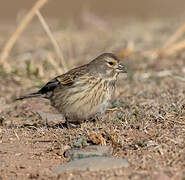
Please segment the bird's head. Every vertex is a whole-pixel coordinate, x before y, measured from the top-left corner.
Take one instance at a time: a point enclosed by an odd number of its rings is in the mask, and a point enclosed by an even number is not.
[[[99,56],[91,62],[92,66],[94,66],[94,71],[95,71],[100,75],[107,79],[107,78],[111,78],[118,77],[116,76],[120,73],[127,73],[127,69],[126,68],[120,61],[121,61],[118,57],[111,53],[105,53]]]

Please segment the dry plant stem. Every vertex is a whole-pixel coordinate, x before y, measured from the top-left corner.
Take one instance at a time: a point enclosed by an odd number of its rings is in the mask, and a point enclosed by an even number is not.
[[[57,42],[52,34],[50,29],[46,22],[45,21],[43,17],[39,11],[38,9],[36,12],[36,13],[43,27],[51,41],[55,49],[57,55],[61,61],[61,64],[63,68],[64,72],[66,72],[68,70],[67,65],[64,60],[63,56],[61,52],[61,50]]]
[[[168,56],[178,52],[184,49],[185,49],[185,40],[183,40],[167,47],[163,48],[155,49],[142,52],[143,55],[150,56],[157,57],[161,55],[164,56]]]
[[[16,41],[19,37],[23,31],[32,19],[34,16],[36,11],[42,7],[48,0],[38,0],[35,4],[23,19],[21,23],[19,25],[14,33],[10,38],[6,44],[5,45],[2,51],[2,53],[0,59],[0,64],[5,64],[5,62],[9,54],[9,53]]]
[[[54,67],[58,74],[62,73],[61,72],[61,69],[58,65],[56,61],[54,59],[53,55],[50,53],[49,52],[47,56],[48,58],[47,59],[50,64]]]
[[[172,77],[183,82],[185,82],[185,78],[178,76],[174,76]]]
[[[169,56],[167,55],[173,55],[171,54],[177,53],[177,52],[182,50],[185,49],[185,40],[183,40],[179,42],[175,43],[175,41],[177,41],[185,32],[185,23],[179,27],[176,31],[167,41],[162,47],[162,48],[155,49],[142,52],[142,54],[149,56],[158,57],[161,53],[164,57],[165,55]]]
[[[170,46],[170,47],[164,49],[164,51],[165,53],[170,55],[175,53],[183,49],[185,49],[185,40],[183,40],[179,42]]]
[[[169,47],[171,45],[181,37],[179,36],[182,36],[185,32],[185,22],[184,24],[180,26],[172,36],[168,39],[166,43],[164,43],[163,48]]]
[[[148,57],[153,57],[154,58],[158,57],[158,55],[160,51],[160,49],[154,49],[150,50],[142,51],[141,52],[140,51],[141,55]]]

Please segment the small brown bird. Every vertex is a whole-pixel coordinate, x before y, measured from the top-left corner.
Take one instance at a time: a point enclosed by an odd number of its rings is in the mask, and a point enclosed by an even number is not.
[[[40,97],[49,99],[51,101],[51,105],[55,107],[58,111],[62,113],[68,122],[79,122],[95,117],[100,114],[104,113],[109,104],[115,89],[115,83],[117,79],[119,73],[126,73],[126,69],[124,65],[120,63],[120,59],[111,53],[104,53],[93,60],[89,63],[71,70],[66,73],[59,76],[50,81],[42,88],[37,92],[19,98],[16,100],[20,100],[25,98]]]

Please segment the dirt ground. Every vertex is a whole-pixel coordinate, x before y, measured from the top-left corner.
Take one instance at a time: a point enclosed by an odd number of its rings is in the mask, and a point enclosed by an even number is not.
[[[39,112],[56,113],[47,100],[39,99],[29,99],[22,101],[14,101],[15,97],[35,91],[49,80],[63,72],[60,62],[50,41],[39,23],[34,23],[30,25],[17,41],[7,60],[6,66],[0,68],[0,179],[123,179],[185,179],[185,59],[185,55],[183,51],[177,53],[170,56],[163,56],[156,58],[135,54],[123,59],[128,68],[128,74],[120,76],[117,85],[117,90],[112,105],[103,116],[102,121],[94,122],[84,122],[79,126],[68,129],[59,122],[49,121],[47,126],[44,119],[40,117]],[[60,45],[69,69],[87,62],[103,52],[128,52],[123,50],[127,47],[135,51],[142,51],[160,47],[171,35],[181,23],[179,20],[155,19],[144,21],[133,19],[127,20],[114,20],[108,21],[91,17],[91,22],[87,18],[78,23],[70,22],[63,24],[57,21],[48,21],[53,33]],[[115,170],[95,172],[83,171],[67,172],[60,175],[55,174],[51,169],[69,160],[64,155],[65,150],[71,147],[84,147],[93,144],[102,144],[111,145],[113,149],[112,157],[122,157],[128,160],[130,167]],[[13,32],[16,26],[8,23],[0,27],[0,51]],[[79,145],[79,139],[84,139]]]

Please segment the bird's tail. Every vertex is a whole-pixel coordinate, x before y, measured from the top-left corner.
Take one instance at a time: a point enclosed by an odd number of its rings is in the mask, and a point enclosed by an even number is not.
[[[27,95],[16,98],[15,100],[20,100],[28,98],[34,98],[39,97],[43,97],[43,94],[42,94],[38,92],[34,93],[32,93]]]
[[[60,84],[59,80],[55,79],[53,79],[53,80],[49,82],[38,91],[34,93],[29,94],[15,99],[16,100],[21,100],[27,98],[34,98],[39,97],[49,99],[51,96],[54,89]]]

